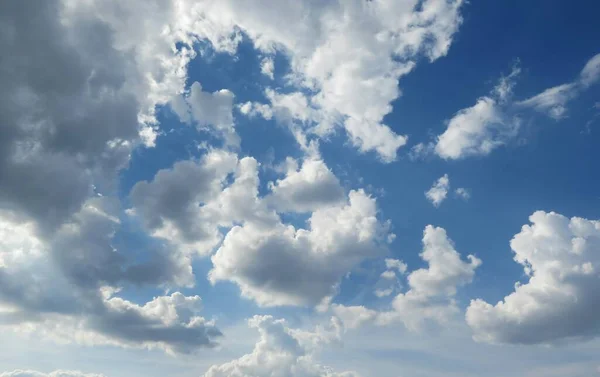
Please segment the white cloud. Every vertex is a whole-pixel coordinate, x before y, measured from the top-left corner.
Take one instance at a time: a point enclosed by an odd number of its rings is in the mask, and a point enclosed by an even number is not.
[[[246,354],[239,358],[220,365],[213,365],[202,377],[271,377],[276,376],[299,377],[357,377],[357,373],[349,372],[337,373],[326,367],[319,365],[315,360],[315,354],[323,344],[332,343],[331,334],[318,329],[314,332],[308,332],[289,328],[285,320],[276,320],[270,316],[256,316],[248,321],[249,326],[258,330],[260,337],[251,353]]]
[[[535,109],[537,111],[545,113],[552,118],[558,120],[564,117],[567,110],[566,106],[568,102],[575,98],[578,95],[577,90],[577,85],[573,83],[569,83],[550,88],[526,100],[519,102],[518,105]]]
[[[200,82],[194,82],[191,86],[189,95],[185,96],[174,97],[171,101],[171,107],[178,116],[182,122],[189,123],[194,121],[199,129],[215,130],[219,136],[223,137],[228,145],[238,146],[240,141],[238,136],[235,131],[233,117],[233,108],[234,94],[230,91],[225,89],[210,93],[203,91]]]
[[[146,348],[159,348],[171,352],[191,352],[201,347],[214,346],[214,339],[221,334],[213,324],[194,314],[198,309],[199,297],[185,297],[179,293],[159,298],[141,306],[114,296],[121,284],[173,286],[193,283],[189,261],[179,259],[176,253],[159,248],[147,250],[146,261],[127,262],[123,253],[111,244],[119,220],[111,213],[112,200],[101,197],[88,201],[82,210],[69,222],[60,227],[51,238],[41,236],[34,227],[9,213],[3,212],[0,217],[0,234],[4,236],[0,243],[0,323],[12,330],[28,332],[62,342],[75,342],[87,344],[108,344],[125,347]]]
[[[446,131],[437,137],[434,150],[437,155],[445,159],[461,159],[469,156],[486,155],[496,148],[502,145],[517,134],[520,124],[519,118],[508,116],[505,110],[508,101],[512,93],[515,78],[521,71],[515,67],[510,75],[501,79],[490,95],[479,98],[474,106],[460,110],[448,121]]]
[[[196,25],[199,35],[207,37],[220,49],[220,38],[231,34],[237,26],[245,32],[259,49],[268,54],[277,49],[287,54],[291,61],[290,79],[302,89],[308,89],[314,93],[310,105],[319,115],[312,120],[319,124],[314,131],[318,135],[331,131],[334,126],[343,125],[353,145],[363,152],[374,151],[386,162],[395,160],[397,149],[406,143],[406,137],[397,134],[383,122],[383,117],[391,111],[391,104],[400,94],[397,81],[413,68],[418,57],[424,55],[432,61],[445,55],[462,20],[459,13],[463,1],[428,0],[423,2],[413,0],[400,4],[391,0],[372,2],[338,2],[272,1],[268,2],[230,0],[217,3],[201,3],[195,9],[203,21]],[[324,124],[321,119],[333,119],[334,123]]]
[[[401,284],[398,278],[397,273],[404,274],[407,269],[407,265],[403,262],[399,260],[386,258],[385,261],[386,266],[386,270],[382,273],[381,273],[379,281],[376,284],[374,292],[375,296],[380,298],[387,297],[397,291],[401,288]]]
[[[246,102],[238,106],[241,113],[251,118],[258,116],[260,116],[268,120],[272,119],[273,115],[273,111],[270,105],[262,104],[255,102]]]
[[[427,156],[433,151],[439,156],[445,159],[459,159],[471,156],[478,156],[487,155],[493,150],[506,143],[518,134],[521,122],[519,114],[525,109],[532,109],[545,114],[556,120],[566,117],[569,102],[578,97],[583,90],[597,82],[600,77],[600,53],[588,61],[577,80],[550,88],[525,100],[514,102],[512,96],[514,81],[520,72],[519,68],[515,67],[510,75],[501,79],[490,95],[479,98],[474,106],[460,110],[448,121],[446,130],[432,143],[420,143],[412,147],[409,157],[416,159]]]
[[[545,90],[539,94],[535,95],[528,99],[518,102],[517,106],[534,109],[539,112],[544,113],[555,120],[559,120],[566,117],[568,103],[578,97],[582,91],[597,82],[600,77],[600,53],[588,61],[580,73],[579,78],[571,82],[556,86]]]
[[[580,74],[579,81],[584,87],[588,87],[596,83],[600,78],[600,54],[597,54],[588,61],[582,70]]]
[[[278,219],[274,212],[270,211],[258,196],[258,163],[254,158],[248,157],[240,159],[233,153],[221,150],[211,150],[198,161],[185,160],[175,163],[173,168],[159,171],[151,182],[138,182],[133,188],[130,194],[134,208],[129,212],[139,217],[153,236],[167,240],[189,254],[209,255],[220,242],[222,237],[219,227],[229,228],[235,223],[251,221],[257,224],[276,224]]]
[[[468,261],[463,261],[460,255],[455,249],[443,228],[435,227],[428,225],[425,229],[423,235],[423,250],[420,255],[423,260],[428,263],[428,267],[412,271],[407,277],[408,289],[405,293],[400,293],[392,300],[392,310],[384,311],[377,311],[360,306],[348,307],[336,304],[331,305],[332,312],[340,318],[346,327],[354,328],[368,322],[373,322],[379,325],[388,325],[394,322],[402,322],[407,329],[418,330],[429,322],[444,323],[459,311],[454,298],[459,287],[463,286],[472,282],[476,268],[482,264],[481,260],[472,255],[467,256]]]
[[[404,274],[407,270],[407,265],[403,262],[399,260],[395,259],[387,258],[385,260],[386,268],[389,270],[396,270],[401,273]]]
[[[317,305],[324,298],[334,293],[336,286],[344,275],[365,259],[378,255],[389,238],[388,225],[378,220],[375,200],[362,191],[350,191],[347,201],[335,206],[320,208],[313,212],[307,223],[307,230],[280,223],[274,226],[264,227],[251,222],[232,228],[226,236],[222,244],[212,258],[213,268],[208,275],[212,283],[222,280],[229,280],[239,285],[243,296],[254,300],[261,306],[290,305]]]
[[[467,201],[470,199],[471,195],[471,193],[469,189],[464,188],[460,187],[462,188],[457,188],[455,191],[455,195],[460,198],[466,201]]]
[[[271,196],[267,197],[267,201],[279,212],[311,212],[319,209],[325,207],[339,204],[344,201],[344,191],[338,179],[322,160],[309,158],[304,160],[301,167],[298,169],[297,162],[292,159],[288,159],[288,170],[285,177],[269,185],[272,192]]]
[[[274,61],[272,57],[265,57],[261,62],[261,73],[266,76],[270,78],[272,81],[274,78],[274,69],[275,71]]]
[[[428,191],[424,192],[426,197],[435,207],[439,207],[444,200],[446,199],[448,191],[450,187],[450,183],[449,178],[447,174],[439,178]]]
[[[595,337],[600,333],[600,321],[595,314],[600,303],[600,296],[598,292],[600,261],[600,222],[576,217],[570,219],[557,213],[538,211],[530,216],[531,225],[524,225],[521,230],[511,241],[511,247],[515,253],[514,260],[522,265],[528,278],[526,283],[517,283],[513,292],[495,305],[489,304],[481,299],[473,300],[467,310],[466,319],[473,330],[475,340],[490,342],[531,344],[559,342],[570,339],[585,339]]]

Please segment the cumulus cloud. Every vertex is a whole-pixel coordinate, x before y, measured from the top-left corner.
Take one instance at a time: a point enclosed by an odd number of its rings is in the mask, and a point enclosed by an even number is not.
[[[200,3],[194,10],[199,13],[198,33],[208,38],[216,48],[221,48],[221,40],[231,41],[225,38],[239,28],[245,32],[257,48],[268,54],[278,49],[289,57],[291,70],[290,81],[303,90],[311,91],[310,110],[319,114],[312,120],[311,133],[321,136],[340,124],[344,128],[354,146],[363,152],[375,151],[384,162],[394,161],[397,149],[406,143],[406,137],[399,135],[382,121],[391,110],[391,103],[400,95],[398,80],[412,69],[420,56],[435,60],[445,55],[461,22],[460,10],[463,1],[428,0],[421,2],[413,0],[399,4],[395,1],[347,2],[272,1],[268,3],[254,1],[241,3],[237,0],[227,0],[218,4]],[[328,125],[322,119],[332,120]]]
[[[251,352],[239,358],[220,365],[213,365],[202,377],[263,377],[278,376],[301,377],[309,376],[314,377],[358,377],[355,372],[335,372],[328,368],[318,364],[315,360],[315,354],[324,344],[328,344],[336,339],[336,330],[323,332],[321,328],[311,332],[289,328],[285,320],[277,320],[270,316],[256,316],[248,321],[250,327],[259,330],[259,339]]]
[[[270,185],[272,193],[268,200],[279,212],[311,212],[323,207],[335,205],[341,203],[344,199],[345,195],[338,179],[322,160],[308,158],[302,162],[302,166],[299,169],[297,162],[292,159],[288,159],[286,176],[282,179],[280,179]]]
[[[87,203],[71,222],[64,224],[51,239],[41,237],[30,222],[24,222],[12,213],[3,213],[0,217],[0,279],[0,324],[21,331],[32,331],[52,339],[68,342],[75,341],[90,344],[109,344],[129,347],[160,348],[170,352],[190,352],[200,347],[215,345],[213,339],[221,334],[213,324],[196,315],[200,298],[196,296],[187,298],[179,293],[156,299],[141,306],[114,296],[117,290],[111,287],[126,283],[133,284],[172,285],[193,283],[189,263],[181,263],[177,257],[161,249],[148,252],[148,262],[126,261],[125,256],[112,246],[111,241],[117,219],[111,215],[103,197]]]
[[[388,231],[388,225],[377,218],[376,201],[361,190],[350,192],[347,200],[336,206],[320,208],[313,212],[308,220],[306,230],[282,223],[267,227],[251,222],[232,228],[217,251],[212,257],[213,267],[209,274],[209,279],[214,283],[221,280],[228,280],[236,283],[240,288],[243,296],[254,300],[261,306],[290,305],[316,305],[324,298],[334,293],[336,286],[343,276],[362,261],[379,254],[391,236]]]
[[[128,164],[131,151],[141,145],[152,146],[155,142],[155,106],[166,104],[183,91],[187,77],[186,65],[195,54],[191,47],[194,42],[184,10],[172,2],[142,2],[48,0],[34,3],[22,2],[0,4],[0,49],[7,52],[0,62],[0,158],[0,231],[4,236],[0,242],[0,320],[2,325],[21,330],[34,330],[53,338],[136,347],[156,347],[175,352],[184,352],[214,344],[213,340],[219,333],[213,325],[197,316],[176,319],[156,316],[148,312],[156,303],[140,305],[103,296],[102,290],[114,290],[123,285],[149,285],[162,288],[193,284],[190,262],[186,256],[167,249],[164,243],[156,242],[146,248],[143,260],[131,260],[126,250],[119,250],[114,243],[123,213],[116,195],[118,172]],[[168,296],[170,312],[187,305],[175,296]]]
[[[256,102],[252,102],[248,101],[238,106],[240,112],[248,117],[253,118],[257,116],[260,116],[268,120],[272,119],[273,115],[273,110],[270,105],[263,104]]]
[[[600,248],[600,222],[577,217],[569,218],[553,212],[537,211],[529,217],[531,224],[523,226],[520,233],[516,234],[510,244],[515,254],[514,260],[523,266],[527,279],[526,283],[516,283],[514,291],[494,306],[480,299],[472,300],[466,314],[467,321],[473,330],[475,340],[498,343],[517,343],[521,344],[552,343],[568,340],[578,340],[596,337],[600,332],[600,321],[595,314],[600,301],[600,295],[598,291],[600,259],[598,252]]]
[[[376,285],[374,293],[377,297],[381,298],[389,296],[401,288],[401,284],[398,278],[398,273],[405,274],[407,269],[407,265],[403,262],[399,260],[395,259],[386,258],[385,261],[386,266],[386,270],[380,274],[380,278]]]
[[[461,159],[469,156],[486,155],[509,140],[517,134],[520,124],[518,117],[510,116],[507,110],[508,102],[512,93],[515,79],[521,71],[515,67],[510,75],[502,78],[489,95],[479,98],[474,106],[460,110],[448,121],[446,130],[438,136],[432,148],[420,148],[426,151],[432,149],[436,154],[444,159]]]
[[[444,200],[446,199],[448,191],[450,187],[450,183],[449,178],[447,174],[439,178],[428,191],[424,192],[426,197],[435,207],[439,207]]]
[[[222,237],[219,227],[229,228],[235,223],[242,223],[248,221],[264,226],[277,223],[278,218],[258,196],[258,162],[250,157],[239,159],[236,154],[222,150],[212,150],[197,161],[188,160],[175,163],[172,168],[159,171],[151,182],[138,182],[131,191],[130,196],[134,207],[128,212],[139,218],[153,236],[169,241],[187,253],[196,253],[200,255],[209,255],[220,242]]]
[[[171,100],[170,105],[173,110],[179,117],[182,122],[189,123],[194,122],[199,129],[210,130],[214,130],[218,136],[222,137],[229,146],[238,146],[240,141],[234,129],[233,110],[234,95],[231,91],[224,89],[211,93],[203,91],[200,82],[194,82],[191,86],[188,95],[175,97]]]
[[[427,263],[429,267],[414,270],[407,276],[408,290],[395,296],[392,302],[392,310],[384,311],[377,311],[361,306],[348,307],[336,304],[331,305],[332,312],[340,318],[346,327],[351,328],[359,326],[366,322],[373,322],[379,325],[386,325],[392,322],[402,322],[407,329],[414,330],[420,330],[427,322],[444,323],[459,311],[454,298],[459,287],[463,286],[472,282],[476,269],[482,264],[481,260],[472,255],[468,255],[467,262],[463,260],[448,237],[445,229],[428,225],[425,229],[423,235],[423,250],[420,256]],[[404,265],[400,264],[400,268],[404,270]]]

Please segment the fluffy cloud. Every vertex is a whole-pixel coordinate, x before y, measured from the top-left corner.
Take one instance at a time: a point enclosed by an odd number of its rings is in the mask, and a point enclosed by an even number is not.
[[[354,372],[346,372],[338,373],[316,363],[314,359],[315,354],[322,345],[330,343],[336,338],[335,333],[319,331],[309,332],[289,328],[285,320],[276,320],[270,316],[256,316],[249,320],[249,326],[258,330],[260,338],[255,345],[252,352],[232,361],[219,365],[212,366],[203,376],[208,377],[265,377],[278,376],[301,377],[358,377]]]
[[[239,106],[239,111],[243,114],[252,118],[258,116],[260,116],[268,120],[272,119],[273,115],[273,111],[270,105],[262,104],[255,102],[245,102]]]
[[[117,290],[109,287],[124,284],[178,285],[194,283],[188,261],[181,262],[180,258],[160,248],[148,251],[147,262],[128,262],[124,254],[114,248],[111,241],[118,218],[111,216],[109,199],[98,198],[87,202],[83,209],[59,229],[52,238],[45,238],[36,233],[32,223],[24,222],[12,213],[3,213],[0,217],[0,278],[0,324],[21,331],[32,331],[52,339],[69,342],[74,341],[90,344],[108,344],[131,347],[160,348],[170,352],[190,352],[200,347],[211,346],[220,334],[213,324],[194,314],[198,311],[199,296],[185,297],[178,293],[156,299],[141,306],[113,296]]]
[[[389,317],[398,316],[407,328],[415,329],[420,327],[425,320],[430,319],[440,322],[444,322],[448,316],[458,311],[453,298],[456,294],[458,287],[464,286],[472,281],[477,267],[481,265],[481,260],[472,255],[467,255],[468,262],[462,260],[460,255],[454,248],[444,229],[429,225],[424,229],[423,240],[423,250],[420,255],[423,260],[428,263],[428,267],[416,270],[410,273],[407,278],[409,289],[406,293],[400,294],[395,297],[392,303],[395,313]]]
[[[274,65],[274,61],[272,57],[265,57],[261,62],[261,73],[273,80],[274,78],[274,71],[275,67]]]
[[[362,152],[375,151],[384,162],[395,160],[397,149],[406,143],[406,137],[398,135],[383,123],[383,117],[391,111],[391,104],[400,94],[397,80],[413,68],[418,57],[425,56],[433,60],[445,55],[461,22],[459,11],[463,1],[429,0],[421,2],[413,0],[400,4],[391,0],[371,2],[363,1],[339,2],[275,1],[268,2],[229,0],[214,4],[210,2],[200,2],[193,9],[201,20],[196,27],[199,35],[208,38],[218,50],[222,48],[222,41],[239,27],[251,38],[257,48],[268,54],[276,50],[282,51],[290,58],[291,72],[289,79],[301,89],[311,91],[310,111],[319,114],[311,120],[317,124],[310,132],[319,135],[330,132],[338,123],[343,126],[353,144]],[[332,120],[328,125],[322,119]],[[308,118],[305,112],[300,118]]]
[[[439,207],[446,198],[450,185],[449,177],[446,173],[445,175],[439,178],[428,191],[424,192],[426,197],[435,207]]]
[[[230,280],[239,285],[243,296],[254,299],[257,303],[264,306],[283,305],[316,305],[324,298],[334,293],[335,287],[343,276],[363,260],[379,255],[390,236],[387,223],[379,222],[375,200],[362,191],[351,191],[348,196],[348,200],[338,205],[317,209],[307,221],[308,229],[297,229],[293,226],[280,223],[274,226],[264,227],[251,221],[231,229],[220,247],[212,258],[213,267],[208,276],[213,283],[222,280]]]
[[[15,370],[13,371],[0,373],[0,377],[104,377],[103,375],[97,374],[92,374],[84,373],[79,371],[75,371],[59,370],[48,373],[44,373],[36,371],[28,370]]]
[[[381,272],[380,278],[376,285],[376,288],[374,292],[375,296],[380,298],[389,296],[399,289],[401,285],[399,281],[397,273],[404,274],[407,269],[407,265],[403,262],[399,260],[386,258],[385,261],[386,266],[386,270],[382,273]]]
[[[254,158],[248,157],[240,159],[233,153],[221,150],[211,150],[197,161],[188,160],[177,162],[172,168],[159,171],[151,182],[138,182],[131,191],[130,195],[133,205],[129,213],[138,216],[153,236],[169,241],[187,253],[210,254],[222,239],[219,227],[230,227],[235,223],[251,221],[262,226],[266,224],[276,224],[278,219],[274,212],[269,210],[258,195],[258,163]]]
[[[520,123],[518,118],[510,116],[507,112],[508,101],[512,93],[514,80],[521,70],[515,68],[509,76],[503,77],[489,96],[481,97],[474,106],[459,111],[447,122],[447,128],[436,140],[432,149],[437,155],[445,159],[458,159],[476,155],[487,155],[494,149],[503,144],[509,139],[515,136],[519,128]],[[420,148],[426,152],[432,148]]]
[[[309,158],[303,161],[302,165],[299,169],[296,161],[292,159],[288,159],[287,167],[288,167],[285,178],[278,180],[270,185],[272,194],[267,200],[279,211],[284,212],[311,212],[323,207],[339,204],[344,200],[344,192],[338,179],[322,160]]]
[[[467,201],[470,199],[471,195],[471,193],[469,189],[464,188],[460,187],[462,188],[457,188],[455,191],[455,195],[460,198],[466,201]]]
[[[412,271],[407,277],[408,289],[405,293],[399,293],[392,301],[392,311],[377,311],[360,306],[348,307],[334,304],[331,308],[335,315],[339,317],[347,328],[351,328],[359,326],[366,322],[374,322],[380,325],[386,325],[392,322],[401,321],[407,329],[416,330],[421,328],[429,321],[443,323],[459,311],[454,298],[459,287],[469,284],[473,279],[476,268],[481,265],[481,260],[472,255],[467,256],[468,261],[464,261],[454,247],[443,228],[435,227],[428,225],[425,229],[423,235],[423,250],[420,256],[427,263],[428,267]]]
[[[233,108],[234,94],[230,91],[225,89],[217,91],[213,93],[203,92],[200,82],[194,82],[191,86],[188,96],[182,96],[174,97],[170,103],[172,109],[179,117],[182,122],[189,123],[195,122],[196,126],[200,129],[214,130],[218,136],[223,137],[227,145],[238,146],[240,141],[238,136],[235,131],[233,117]]]
[[[516,283],[514,292],[493,306],[480,299],[472,301],[467,311],[466,318],[474,333],[475,339],[488,342],[529,344],[557,342],[570,339],[584,339],[598,336],[600,332],[600,321],[595,314],[600,298],[597,287],[599,282],[598,271],[600,267],[600,222],[576,217],[570,219],[557,213],[538,211],[530,216],[531,225],[524,225],[521,230],[511,241],[511,247],[515,254],[514,259],[523,266],[528,279],[526,283]]]

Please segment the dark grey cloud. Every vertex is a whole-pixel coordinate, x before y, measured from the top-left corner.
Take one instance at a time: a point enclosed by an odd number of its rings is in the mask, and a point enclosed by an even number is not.
[[[127,250],[118,250],[114,244],[114,237],[119,228],[122,211],[115,197],[118,171],[128,163],[130,151],[140,143],[141,115],[151,118],[154,102],[167,102],[185,78],[170,75],[165,66],[173,62],[173,71],[185,59],[172,62],[162,58],[163,52],[173,55],[170,42],[151,37],[143,27],[144,11],[164,10],[159,17],[147,18],[147,24],[158,33],[164,17],[170,17],[170,2],[160,6],[144,2],[130,8],[127,4],[102,2],[86,4],[55,0],[0,1],[0,165],[0,306],[11,309],[0,316],[0,324],[18,327],[24,324],[46,329],[45,333],[72,335],[81,330],[94,342],[144,347],[160,347],[171,352],[190,352],[200,347],[211,346],[220,333],[213,324],[196,315],[199,308],[185,309],[193,303],[196,307],[200,298],[177,294],[159,297],[142,306],[105,294],[106,290],[129,285],[150,285],[164,288],[194,283],[189,259],[171,250],[167,242],[156,242],[144,250],[143,261],[132,260]],[[156,306],[167,308],[175,317],[156,314]],[[133,28],[134,33],[123,33],[123,24]],[[151,94],[149,81],[158,88]],[[95,198],[94,188],[105,196]],[[154,47],[157,51],[144,52]]]

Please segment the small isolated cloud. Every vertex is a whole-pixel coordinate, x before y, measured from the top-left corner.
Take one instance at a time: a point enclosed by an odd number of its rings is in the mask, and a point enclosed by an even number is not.
[[[272,119],[273,115],[273,111],[270,105],[258,103],[259,102],[246,102],[238,106],[240,112],[248,117],[253,118],[259,116],[263,118],[268,120]]]
[[[274,72],[275,68],[274,61],[272,57],[265,57],[261,62],[261,73],[266,76],[270,78],[272,81],[274,78]]]
[[[202,377],[240,377],[244,376],[261,377],[286,376],[291,377],[359,377],[355,372],[335,372],[331,369],[318,364],[315,360],[315,355],[322,346],[336,341],[339,336],[339,326],[336,322],[332,323],[331,329],[318,328],[313,332],[291,329],[285,320],[277,320],[270,316],[256,316],[248,321],[250,327],[258,330],[259,338],[251,352],[237,359],[218,365],[213,365]]]
[[[470,199],[471,195],[471,193],[469,189],[464,188],[460,187],[462,188],[457,188],[455,191],[455,195],[460,198],[466,201]]]
[[[522,265],[528,282],[515,284],[515,290],[501,301],[494,305],[480,299],[472,301],[466,313],[466,321],[473,330],[475,339],[483,342],[521,344],[556,343],[568,340],[582,340],[598,337],[600,333],[600,318],[596,314],[600,303],[599,278],[600,262],[600,221],[590,220],[578,217],[568,218],[557,213],[539,211],[532,214],[529,219],[531,224],[523,226],[520,233],[516,234],[510,243],[515,261]]]
[[[447,174],[439,178],[428,191],[424,192],[426,197],[435,207],[439,207],[444,200],[446,199],[448,191],[450,187],[450,183],[449,178]]]
[[[203,91],[202,86],[199,82],[194,82],[191,87],[188,95],[175,97],[171,100],[170,105],[173,110],[179,117],[182,122],[190,124],[194,123],[198,129],[201,129],[213,131],[225,140],[228,145],[236,146],[239,145],[239,137],[235,131],[233,116],[233,108],[234,94],[230,91],[226,89],[221,90],[211,93]]]

